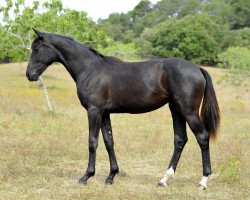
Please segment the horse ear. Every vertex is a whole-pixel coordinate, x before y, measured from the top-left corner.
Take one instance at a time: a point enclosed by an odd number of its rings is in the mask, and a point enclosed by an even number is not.
[[[34,32],[35,32],[38,37],[42,37],[43,34],[37,30],[33,28],[32,28]]]

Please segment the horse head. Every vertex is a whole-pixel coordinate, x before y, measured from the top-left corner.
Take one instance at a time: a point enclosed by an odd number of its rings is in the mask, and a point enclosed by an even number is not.
[[[32,53],[27,67],[26,73],[26,77],[27,77],[29,81],[37,81],[39,76],[46,70],[46,68],[54,62],[58,60],[58,54],[54,47],[53,47],[49,34],[37,31],[38,30],[33,29],[37,36],[35,40],[33,42],[31,48]]]

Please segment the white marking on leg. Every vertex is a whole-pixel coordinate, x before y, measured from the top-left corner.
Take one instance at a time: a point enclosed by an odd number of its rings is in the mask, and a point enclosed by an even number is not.
[[[165,186],[167,186],[168,183],[170,178],[174,175],[174,170],[172,166],[166,171],[166,172],[164,176],[160,181],[159,183]]]
[[[206,189],[207,187],[208,176],[203,176],[199,184],[200,185],[205,187]]]
[[[112,134],[111,131],[109,131],[107,132],[111,135]]]

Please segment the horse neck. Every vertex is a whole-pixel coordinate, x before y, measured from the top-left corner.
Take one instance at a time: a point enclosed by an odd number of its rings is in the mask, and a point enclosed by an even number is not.
[[[91,68],[90,64],[95,59],[93,54],[90,52],[83,46],[73,41],[60,41],[60,43],[55,43],[54,45],[58,52],[59,56],[59,62],[64,65],[67,70],[70,74],[71,76],[74,80],[76,83],[78,76],[82,73],[84,73]]]

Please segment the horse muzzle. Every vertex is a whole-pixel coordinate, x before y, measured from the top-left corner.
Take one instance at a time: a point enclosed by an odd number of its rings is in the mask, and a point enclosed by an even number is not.
[[[38,73],[34,72],[26,72],[26,76],[29,81],[37,81],[39,76]]]

